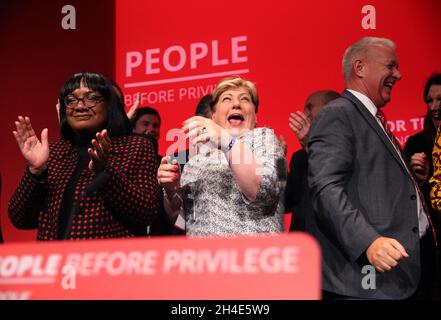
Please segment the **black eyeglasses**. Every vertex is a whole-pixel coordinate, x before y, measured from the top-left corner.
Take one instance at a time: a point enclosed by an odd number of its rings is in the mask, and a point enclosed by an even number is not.
[[[80,100],[83,102],[84,106],[90,109],[94,108],[99,102],[103,101],[103,97],[99,95],[94,94],[96,93],[89,92],[82,98],[78,98],[72,95],[69,95],[65,97],[64,101],[67,108],[72,109],[78,106]]]

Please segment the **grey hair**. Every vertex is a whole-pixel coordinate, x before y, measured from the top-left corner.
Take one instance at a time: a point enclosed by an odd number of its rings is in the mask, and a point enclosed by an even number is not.
[[[353,64],[356,59],[367,56],[366,54],[370,47],[376,45],[385,46],[395,50],[396,44],[391,40],[386,38],[372,37],[364,37],[351,45],[347,48],[345,52],[342,60],[342,64],[343,76],[346,83],[349,81]]]

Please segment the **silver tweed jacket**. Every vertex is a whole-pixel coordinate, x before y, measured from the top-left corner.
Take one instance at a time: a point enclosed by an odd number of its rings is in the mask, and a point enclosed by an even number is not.
[[[227,160],[222,151],[205,146],[194,155],[190,159],[184,167],[181,179],[181,185],[183,192],[183,212],[186,223],[186,235],[191,236],[231,235],[265,233],[275,233],[283,231],[283,220],[280,216],[284,208],[278,208],[282,203],[281,198],[284,194],[286,183],[286,164],[283,151],[272,129],[262,127],[247,132],[241,138],[243,142],[263,164],[261,172],[261,180],[256,199],[251,202],[242,194],[233,176]]]

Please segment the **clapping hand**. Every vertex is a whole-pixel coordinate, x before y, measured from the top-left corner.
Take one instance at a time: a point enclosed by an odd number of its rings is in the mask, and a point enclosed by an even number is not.
[[[419,181],[425,183],[429,176],[429,167],[427,158],[424,152],[420,152],[422,153],[415,153],[412,157],[410,163],[411,167],[415,174],[415,175]]]
[[[93,139],[92,142],[93,148],[88,148],[88,153],[91,159],[88,166],[90,170],[96,173],[102,172],[106,168],[111,142],[106,129],[96,134],[96,139]]]
[[[127,113],[127,117],[130,119],[128,120],[133,120],[135,117],[138,111],[140,103],[140,94],[139,91],[136,95],[136,98],[133,104],[130,108],[128,112]]]
[[[289,121],[289,125],[292,130],[296,136],[303,148],[307,145],[308,136],[311,124],[311,120],[302,112],[300,111],[296,111],[296,113],[291,113],[290,116]]]
[[[218,149],[224,150],[232,138],[228,131],[224,129],[210,119],[204,117],[198,116],[194,116],[184,121],[184,125],[182,129],[185,135],[185,139],[190,139],[191,144],[204,143],[211,142],[215,148],[220,148]]]
[[[18,121],[15,121],[16,129],[13,133],[15,137],[21,152],[28,166],[31,173],[36,174],[43,172],[47,167],[47,162],[49,157],[48,128],[44,128],[41,134],[41,142],[37,137],[32,127],[29,117],[18,116]]]

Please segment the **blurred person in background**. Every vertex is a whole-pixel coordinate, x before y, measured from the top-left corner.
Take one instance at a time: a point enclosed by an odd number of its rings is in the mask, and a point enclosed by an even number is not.
[[[326,104],[340,97],[340,94],[334,91],[326,90],[315,92],[309,95],[304,106],[304,112],[298,111],[291,113],[289,120],[289,125],[299,142],[302,148],[292,154],[291,160],[289,166],[289,171],[286,190],[285,201],[285,208],[286,212],[292,212],[291,221],[289,231],[303,231],[308,232],[308,229],[313,228],[311,216],[313,214],[312,201],[309,194],[309,189],[307,180],[308,164],[308,158],[307,145],[310,126],[316,115]]]

